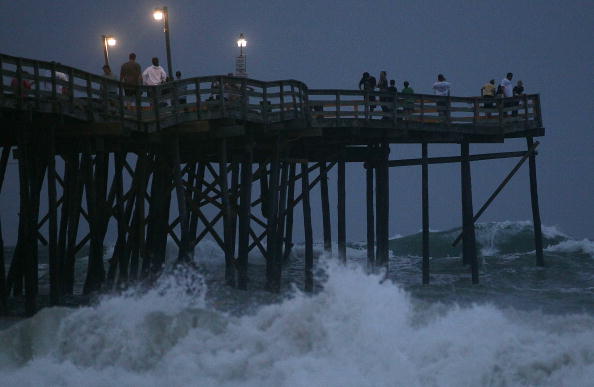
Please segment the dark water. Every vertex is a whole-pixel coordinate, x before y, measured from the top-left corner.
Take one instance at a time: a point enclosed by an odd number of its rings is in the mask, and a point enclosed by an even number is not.
[[[470,285],[469,268],[461,264],[460,251],[450,247],[459,230],[431,233],[431,286],[421,286],[421,234],[392,239],[389,272],[371,274],[365,269],[366,251],[365,245],[351,242],[347,252],[349,263],[346,267],[323,255],[320,246],[316,246],[316,293],[311,295],[301,293],[303,277],[303,245],[297,245],[283,272],[283,292],[279,296],[262,290],[265,282],[262,257],[251,256],[249,293],[223,285],[223,257],[215,243],[202,243],[195,253],[199,271],[175,270],[162,277],[153,288],[116,293],[79,308],[46,308],[33,317],[0,330],[0,374],[3,386],[114,386],[476,386],[594,386],[594,242],[574,239],[550,227],[544,230],[546,268],[535,267],[531,224],[524,222],[504,222],[477,225],[481,267],[481,285]],[[85,272],[85,258],[78,259],[77,271]]]

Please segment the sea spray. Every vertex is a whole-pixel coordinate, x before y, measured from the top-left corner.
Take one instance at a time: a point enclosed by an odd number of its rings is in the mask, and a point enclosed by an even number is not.
[[[173,273],[152,290],[103,298],[97,305],[73,310],[50,308],[0,333],[2,343],[0,371],[4,386],[36,386],[40,385],[131,386],[378,386],[551,385],[590,386],[594,376],[594,316],[581,314],[555,315],[502,309],[488,304],[465,306],[419,303],[399,286],[376,275],[368,275],[360,268],[329,263],[325,270],[327,277],[318,294],[308,295],[295,290],[276,303],[256,307],[252,313],[236,316],[217,310],[209,304],[203,281],[194,272],[181,275]],[[29,345],[34,342],[33,350],[16,358],[7,353]]]

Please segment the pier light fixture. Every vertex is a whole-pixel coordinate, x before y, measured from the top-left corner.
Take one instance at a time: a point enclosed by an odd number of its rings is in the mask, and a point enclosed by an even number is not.
[[[240,33],[239,37],[237,41],[237,44],[239,48],[243,48],[246,47],[247,43],[247,41],[243,33]]]
[[[167,59],[168,75],[171,80],[173,79],[173,67],[172,63],[170,41],[170,37],[169,16],[167,7],[164,6],[159,8],[155,8],[153,12],[153,16],[154,20],[159,22],[163,21],[163,29],[165,34],[165,38]]]
[[[247,77],[246,66],[246,58],[244,54],[244,49],[247,45],[247,41],[243,33],[240,33],[239,37],[237,41],[237,45],[240,49],[240,55],[236,59],[236,68],[235,75],[239,77]]]
[[[117,41],[114,36],[110,35],[102,35],[102,41],[105,65],[109,66],[109,47],[113,47],[117,45]]]
[[[163,20],[164,16],[164,11],[160,8],[156,8],[153,13],[153,16],[154,20],[159,21]]]

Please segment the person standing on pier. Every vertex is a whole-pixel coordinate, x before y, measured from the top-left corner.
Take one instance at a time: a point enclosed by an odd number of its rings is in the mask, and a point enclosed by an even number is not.
[[[482,86],[481,91],[481,95],[482,97],[491,99],[495,98],[496,93],[495,80],[491,79],[489,82]],[[485,102],[483,106],[486,109],[490,109],[494,106],[492,102]],[[491,112],[487,112],[486,115],[487,117],[491,117]]]
[[[414,112],[414,98],[406,98],[404,101],[404,111],[407,116]],[[407,80],[403,82],[404,87],[401,93],[404,94],[414,94],[414,90],[411,86],[410,88],[410,84]]]
[[[500,83],[501,90],[504,98],[508,98],[513,97],[513,85],[511,81],[512,81],[513,77],[513,73],[509,72],[508,72],[505,78],[502,79]],[[505,103],[504,101],[504,108],[512,107],[513,103],[514,102],[510,102],[506,101]],[[505,111],[504,116],[506,116],[509,114]]]
[[[376,86],[376,81],[375,77],[371,76],[368,72],[364,72],[360,81],[359,82],[359,89],[368,92],[373,92]],[[376,101],[376,97],[374,95],[370,95],[369,98],[369,103],[374,102]],[[371,112],[375,109],[376,105],[370,105],[369,107]]]
[[[129,53],[129,61],[125,63],[121,66],[120,77],[120,81],[125,83],[129,87],[124,87],[125,95],[128,96],[135,96],[138,85],[142,83],[141,72],[141,68],[139,64],[135,61],[136,57],[136,53]]]
[[[159,64],[159,61],[157,57],[152,57],[152,65],[146,68],[142,74],[143,83],[149,86],[153,86],[161,84],[166,82],[167,78],[166,72],[164,70]]]
[[[438,74],[437,81],[433,84],[433,88],[435,95],[440,96],[450,96],[451,87],[451,83],[446,81],[446,79],[443,74]],[[437,101],[438,111],[440,116],[447,116],[447,103],[446,99],[442,100],[441,99]]]
[[[513,93],[514,97],[517,97],[524,95],[524,90],[523,81],[519,80],[516,85],[513,89]],[[519,100],[516,98],[516,99],[513,103],[514,106],[519,106]],[[513,117],[517,116],[518,112],[519,111],[515,110],[512,113]]]

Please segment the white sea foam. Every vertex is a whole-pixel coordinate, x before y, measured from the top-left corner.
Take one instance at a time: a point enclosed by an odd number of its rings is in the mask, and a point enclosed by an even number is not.
[[[594,242],[587,239],[581,240],[566,240],[554,245],[547,247],[546,251],[550,252],[563,253],[579,253],[589,255],[594,258]]]
[[[430,386],[527,385],[591,386],[594,375],[594,317],[583,315],[551,316],[535,313],[529,316],[513,311],[504,312],[493,306],[419,308],[405,291],[379,276],[367,275],[361,269],[330,264],[324,290],[312,297],[297,292],[281,303],[260,307],[248,316],[232,317],[208,307],[205,301],[206,291],[203,281],[192,272],[181,272],[164,279],[156,288],[141,294],[132,292],[103,300],[96,306],[77,309],[51,308],[0,333],[0,371],[3,386],[34,386],[45,385],[78,386]]]

